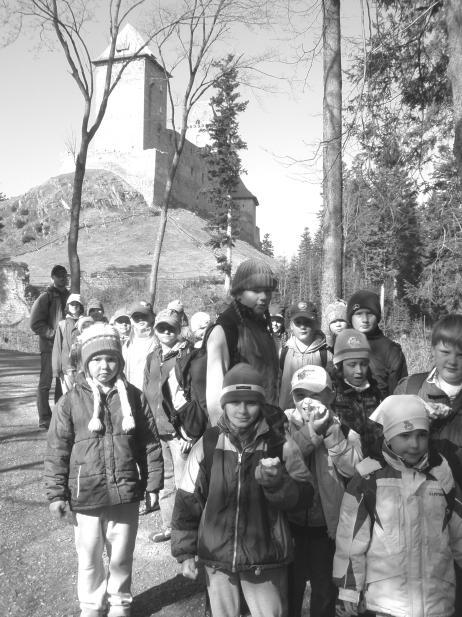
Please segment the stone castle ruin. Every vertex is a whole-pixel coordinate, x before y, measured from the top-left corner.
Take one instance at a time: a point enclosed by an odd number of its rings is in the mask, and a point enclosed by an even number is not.
[[[167,81],[171,77],[158,62],[142,37],[131,25],[127,25],[118,36],[113,71],[117,73],[118,67],[129,58],[133,58],[125,69],[120,80],[109,99],[105,117],[90,146],[87,168],[108,170],[120,176],[141,193],[148,204],[159,206],[162,198],[170,162],[173,157],[174,130],[167,128]],[[207,172],[205,162],[201,156],[201,148],[186,139],[173,187],[172,206],[185,208],[207,218],[213,208],[201,191],[207,184]],[[260,244],[259,231],[256,225],[256,208],[259,202],[240,179],[234,198],[240,206],[240,238],[259,248]],[[96,89],[96,104],[100,101],[104,87],[109,51],[109,46],[93,63],[95,67]]]

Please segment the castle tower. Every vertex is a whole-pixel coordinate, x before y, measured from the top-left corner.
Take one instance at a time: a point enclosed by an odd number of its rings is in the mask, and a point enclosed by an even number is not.
[[[101,125],[94,138],[93,149],[101,152],[106,151],[130,152],[160,147],[162,134],[166,127],[167,107],[167,80],[169,76],[158,62],[143,37],[128,23],[117,36],[116,49],[113,67],[113,75],[117,76],[124,63],[131,59],[123,72],[119,82],[109,98],[106,112]],[[110,45],[104,51],[93,63],[95,67],[95,102],[98,109],[104,89]]]

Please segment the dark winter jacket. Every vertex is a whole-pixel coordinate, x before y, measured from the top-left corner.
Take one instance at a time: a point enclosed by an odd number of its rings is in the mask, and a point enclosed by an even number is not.
[[[33,332],[39,336],[39,347],[41,352],[52,352],[54,336],[60,320],[64,319],[66,302],[70,292],[67,289],[62,292],[52,285],[36,299],[31,309],[30,322],[30,326]]]
[[[371,348],[370,357],[370,366],[372,374],[375,379],[382,394],[382,397],[385,398],[393,393],[399,381],[403,378],[407,376],[407,367],[405,358],[400,345],[394,342],[383,334],[381,330],[378,328],[373,332],[366,335]]]
[[[111,389],[106,395],[102,394],[102,409],[99,415],[105,429],[100,433],[92,433],[87,426],[93,414],[93,392],[83,376],[70,391],[60,399],[52,415],[45,460],[45,478],[47,498],[51,502],[59,500],[69,501],[72,509],[76,511],[91,510],[100,507],[135,502],[141,500],[145,491],[154,492],[163,487],[163,462],[160,444],[154,419],[147,406],[142,408],[139,391],[127,382],[127,394],[135,421],[135,429],[127,434],[122,429],[122,414],[119,396],[116,388]]]
[[[222,569],[235,572],[257,568],[267,568],[279,566],[290,562],[292,558],[292,545],[286,512],[309,506],[313,491],[309,474],[305,466],[299,449],[289,436],[282,449],[285,481],[276,489],[262,488],[255,479],[255,470],[260,460],[266,456],[271,432],[265,419],[259,422],[254,439],[244,450],[239,450],[233,438],[225,430],[220,420],[218,440],[209,467],[204,457],[204,436],[195,444],[189,456],[180,486],[177,492],[172,523],[172,555],[181,562],[196,555],[203,563]],[[210,470],[210,478],[207,472],[207,466]]]
[[[362,450],[364,457],[381,456],[382,444],[382,427],[369,419],[370,415],[375,411],[382,399],[381,393],[374,378],[369,380],[370,386],[366,390],[358,391],[344,381],[339,373],[334,376],[333,384],[335,392],[335,399],[332,406],[335,414],[341,423],[343,431],[353,430],[360,435]]]

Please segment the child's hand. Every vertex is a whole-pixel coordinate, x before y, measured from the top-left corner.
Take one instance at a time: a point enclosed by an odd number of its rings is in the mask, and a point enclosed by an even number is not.
[[[49,504],[49,510],[53,517],[59,520],[65,517],[66,513],[66,502],[62,500],[58,500],[60,501],[55,501]]]
[[[310,418],[309,422],[311,425],[314,432],[319,435],[324,435],[332,421],[333,416],[331,410],[320,403],[316,401],[316,405],[311,405],[310,414]]]
[[[282,464],[278,457],[274,458],[267,458],[261,459],[255,470],[255,479],[260,485],[269,488],[275,488],[281,484],[283,477]]]
[[[343,600],[337,600],[336,607],[336,614],[335,612],[336,617],[349,617],[354,616],[358,614],[358,609],[356,603],[351,602]]]
[[[196,580],[198,575],[198,571],[195,559],[193,558],[189,558],[182,562],[182,575],[186,578],[193,580]]]

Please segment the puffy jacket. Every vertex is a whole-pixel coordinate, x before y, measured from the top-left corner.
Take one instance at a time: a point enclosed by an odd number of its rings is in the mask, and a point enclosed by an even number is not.
[[[58,327],[58,322],[64,318],[66,302],[70,292],[66,289],[62,293],[55,286],[51,286],[35,300],[31,310],[30,321],[30,326],[33,332],[39,336],[39,347],[41,352],[52,352],[55,333]]]
[[[375,379],[382,394],[382,397],[385,398],[393,393],[399,381],[408,375],[405,357],[399,344],[386,337],[378,327],[375,331],[367,334],[367,338],[371,348],[370,357],[370,366],[372,374]]]
[[[384,449],[385,465],[371,459],[365,459],[360,465],[362,475],[355,476],[349,484],[343,500],[337,534],[333,573],[334,581],[339,586],[339,599],[358,602],[362,593],[368,610],[398,617],[451,617],[454,611],[455,587],[454,559],[462,566],[462,520],[460,516],[460,505],[455,500],[454,480],[448,462],[439,454],[430,454],[430,465],[422,471],[407,467]]]
[[[45,482],[48,501],[67,500],[74,511],[88,510],[104,506],[135,502],[142,498],[145,490],[150,492],[157,491],[163,486],[163,463],[160,444],[154,419],[148,407],[142,408],[139,391],[127,383],[127,394],[135,421],[135,429],[127,435],[122,428],[122,414],[119,395],[115,387],[103,398],[100,418],[104,426],[103,432],[95,434],[87,428],[93,413],[93,394],[85,378],[81,378],[72,390],[61,398],[54,410],[48,436],[47,450],[45,460]]]
[[[255,470],[261,458],[266,456],[271,431],[263,418],[259,422],[254,440],[243,450],[238,449],[219,421],[219,436],[214,451],[209,476],[204,455],[204,436],[193,446],[176,496],[172,524],[172,555],[181,562],[196,555],[204,564],[234,572],[258,568],[268,568],[286,564],[292,560],[292,542],[285,512],[305,506],[310,502],[313,490],[310,481],[310,475],[304,464],[300,451],[289,437],[282,447],[285,479],[281,486],[275,489],[264,488],[255,481]]]

